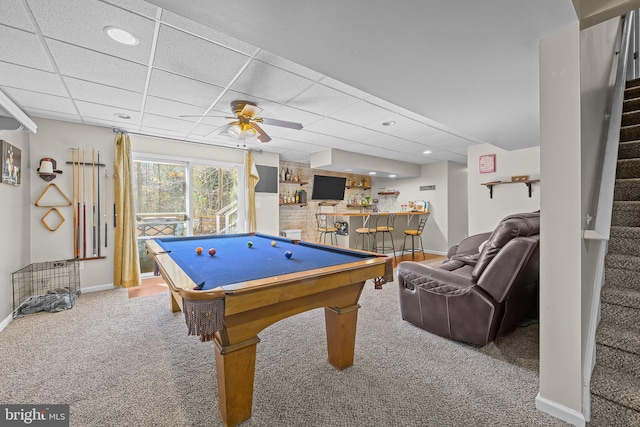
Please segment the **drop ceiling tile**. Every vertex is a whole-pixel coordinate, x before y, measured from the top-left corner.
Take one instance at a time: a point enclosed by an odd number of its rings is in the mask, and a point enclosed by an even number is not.
[[[50,38],[143,64],[148,64],[152,46],[155,23],[149,19],[98,0],[85,0],[81,2],[53,2],[49,0],[29,0],[30,7],[44,36]],[[136,46],[125,46],[111,39],[103,29],[107,26],[115,26],[129,31],[138,38],[139,42]]]
[[[323,118],[322,116],[301,110],[287,106],[279,106],[279,108],[274,111],[270,113],[270,118],[272,118],[289,121],[300,123],[303,125],[303,128],[309,126]]]
[[[415,140],[420,141],[426,137],[440,133],[441,131],[425,124],[416,122],[415,121],[416,125],[412,127],[410,123],[405,126],[399,126],[395,125],[389,131],[389,133],[395,136],[407,139]]]
[[[335,142],[336,138],[326,135],[316,133],[305,130],[301,130],[301,131],[287,135],[287,137],[281,139],[297,142],[309,144],[313,144],[318,145],[324,147],[331,147]]]
[[[106,120],[98,118],[88,117],[83,117],[83,123],[89,125],[97,126],[114,129],[115,128],[132,132],[137,132],[139,128],[138,125],[121,119],[114,120],[108,119]]]
[[[57,111],[53,111],[43,110],[35,108],[24,108],[24,111],[32,118],[36,117],[49,119],[58,120],[69,122],[82,123],[82,119],[76,114],[68,114]]]
[[[300,109],[324,116],[328,116],[349,106],[358,102],[358,98],[320,84],[316,84],[286,104],[292,107]]]
[[[6,25],[31,32],[35,32],[35,31],[20,1],[18,0],[4,0],[0,2],[0,24]]]
[[[265,50],[261,50],[256,56],[256,58],[264,62],[307,79],[317,82],[323,79],[324,75],[320,73],[301,65],[289,60],[273,54]]]
[[[476,145],[476,143],[471,141],[466,140],[462,138],[456,138],[458,139],[436,146],[440,149],[447,150],[447,151],[466,156],[468,147],[471,146]]]
[[[149,95],[177,101],[197,106],[208,108],[219,95],[223,92],[223,88],[160,70],[153,69],[151,75],[148,92]]]
[[[196,125],[192,132],[189,136],[205,136],[217,131],[221,127],[217,126],[212,126],[200,123],[200,124]]]
[[[192,122],[184,120],[171,118],[152,114],[145,113],[142,120],[142,127],[149,127],[175,131],[184,134],[189,133],[194,128],[195,124]]]
[[[112,120],[121,123],[128,123],[135,124],[140,123],[140,114],[138,110],[128,110],[123,108],[104,105],[83,101],[76,101],[76,105],[80,113],[84,117],[86,117],[104,120]],[[115,116],[116,113],[129,115],[132,119],[125,119]]]
[[[467,160],[467,156],[459,154],[446,151],[441,151],[443,152],[434,153],[428,156],[431,158],[441,160],[445,160],[460,163],[466,164]]]
[[[139,110],[142,104],[142,94],[140,93],[126,90],[68,77],[64,77],[63,79],[69,91],[74,99],[86,101],[94,103],[114,106],[132,110]]]
[[[9,88],[6,91],[22,108],[31,108],[59,112],[67,114],[75,114],[77,113],[72,102],[69,98],[40,93],[21,89]]]
[[[397,113],[402,110],[402,108],[392,103],[385,100],[372,95],[370,95],[366,97],[365,96],[364,100],[375,105],[393,112]]]
[[[202,115],[206,110],[205,108],[157,97],[151,96],[147,96],[145,104],[145,113],[149,113],[162,116],[193,122],[197,122],[200,117],[179,117],[183,115]]]
[[[330,117],[361,126],[372,121],[377,121],[389,116],[393,112],[364,101],[360,101],[349,106],[344,109],[330,115],[332,116]]]
[[[106,3],[112,4],[135,13],[145,16],[149,18],[155,19],[158,9],[159,8],[143,0],[102,0]]]
[[[233,90],[245,93],[249,93],[258,97],[280,103],[285,103],[309,88],[314,84],[313,80],[308,79],[268,64],[258,60],[253,60],[234,83],[231,87]]]
[[[47,38],[47,43],[55,61],[62,75],[103,84],[143,93],[146,79],[146,67],[136,63],[57,41]]]
[[[450,133],[444,132],[440,132],[432,135],[427,135],[423,137],[415,140],[419,142],[427,144],[433,146],[439,146],[439,145],[457,141],[459,137]]]
[[[3,47],[0,50],[0,61],[21,65],[41,70],[53,72],[54,70],[45,51],[42,47],[36,34],[4,26],[0,26],[0,40],[11,40],[11,43],[3,43]]]
[[[183,140],[186,132],[175,130],[166,129],[162,127],[147,126],[141,126],[141,133],[151,136],[165,137]]]
[[[30,90],[53,95],[66,96],[67,93],[62,83],[56,74],[4,62],[0,62],[0,86],[11,87]]]
[[[346,84],[327,76],[325,76],[320,82],[321,84],[345,93],[349,95],[353,96],[359,99],[363,99],[369,96],[367,93],[356,88]]]
[[[352,131],[357,128],[357,126],[341,121],[329,118],[324,118],[309,125],[305,129],[313,132],[320,133],[327,135],[336,136],[340,136],[343,132]]]
[[[154,61],[154,67],[209,83],[225,87],[229,84],[248,59],[248,56],[229,49],[192,35],[175,29],[161,24]]]
[[[415,127],[419,125],[420,123],[399,114],[392,114],[383,118],[376,120],[371,121],[363,125],[363,126],[373,130],[394,135],[398,132],[398,129],[406,129]],[[395,124],[391,126],[386,126],[382,124],[386,122],[395,122]]]
[[[211,126],[218,127],[218,128],[227,124],[231,122],[234,119],[229,119],[224,116],[217,114],[224,114],[215,111],[211,111],[209,116],[204,117],[200,123]]]
[[[238,51],[248,55],[253,54],[258,48],[250,44],[234,38],[218,31],[214,29],[188,19],[164,9],[163,9],[161,18],[162,22],[181,29],[185,31],[221,45]]]
[[[382,134],[373,130],[361,127],[355,127],[340,134],[340,137],[345,139],[363,143],[366,143],[372,139],[380,137]]]

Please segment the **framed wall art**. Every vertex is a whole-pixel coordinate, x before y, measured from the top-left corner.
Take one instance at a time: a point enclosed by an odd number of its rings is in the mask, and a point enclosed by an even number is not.
[[[21,184],[21,150],[7,142],[3,140],[0,140],[2,152],[0,157],[2,168],[1,182],[7,184],[17,186]]]
[[[484,173],[494,173],[496,170],[496,154],[491,154],[489,155],[483,155],[479,157],[479,173],[483,174]]]

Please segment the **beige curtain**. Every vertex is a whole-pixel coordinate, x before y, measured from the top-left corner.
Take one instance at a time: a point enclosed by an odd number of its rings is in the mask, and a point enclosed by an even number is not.
[[[248,198],[247,203],[248,208],[247,211],[248,232],[255,232],[257,227],[256,222],[255,190],[255,187],[260,179],[255,165],[253,161],[253,157],[250,151],[245,151],[245,166]]]
[[[132,166],[130,142],[129,136],[125,133],[118,133],[115,142],[115,190],[116,220],[114,254],[114,285],[126,288],[141,285],[140,270],[136,233],[135,213],[132,190]]]

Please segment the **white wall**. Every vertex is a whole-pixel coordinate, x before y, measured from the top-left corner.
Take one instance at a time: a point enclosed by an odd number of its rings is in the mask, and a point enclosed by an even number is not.
[[[580,44],[579,27],[577,22],[540,41],[540,71],[541,145],[540,150],[541,176],[540,303],[540,386],[536,404],[538,408],[578,425],[583,425],[582,406],[581,311],[581,244],[582,240],[581,195],[579,190],[581,185],[580,78]]]
[[[278,201],[279,193],[256,193],[256,210],[257,216],[256,223],[258,232],[277,236],[280,234],[279,225],[279,220],[280,210]],[[257,165],[279,167],[279,155],[271,153],[253,153],[254,161]]]
[[[532,197],[529,199],[527,187],[522,183],[499,185],[493,186],[493,198],[491,198],[487,187],[480,184],[493,181],[511,181],[511,176],[528,175],[530,179],[540,179],[540,162],[539,147],[510,151],[504,150],[490,144],[473,145],[468,148],[468,192],[469,214],[469,234],[471,235],[483,232],[492,231],[501,219],[511,214],[536,211],[540,208],[540,201],[541,187],[539,183],[532,184]],[[490,154],[496,154],[496,172],[480,174],[479,169],[479,156]]]
[[[55,159],[57,163],[57,168],[64,171],[52,181],[69,199],[73,199],[73,179],[72,166],[66,163],[72,159],[71,148],[78,148],[86,150],[85,162],[91,163],[92,150],[96,151],[96,164],[98,150],[100,154],[100,162],[106,166],[100,168],[100,195],[101,255],[107,258],[80,262],[80,280],[82,289],[109,286],[113,284],[113,183],[114,146],[115,136],[111,128],[105,128],[44,119],[35,119],[39,131],[31,136],[30,158],[32,166],[30,172],[31,181],[30,198],[31,206],[29,216],[31,231],[30,249],[32,262],[40,262],[74,258],[73,232],[73,206],[57,207],[66,220],[56,231],[49,231],[40,220],[49,208],[34,206],[35,202],[47,187],[49,183],[41,179],[36,172],[41,158],[48,157]],[[92,231],[90,219],[91,191],[91,168],[87,166],[86,173],[87,235],[88,234],[87,257],[93,257],[91,239]],[[104,206],[105,184],[108,188],[108,199],[111,206],[107,213],[107,246],[105,249],[104,222],[103,210]],[[55,194],[55,189],[50,188],[43,200]],[[105,168],[110,177],[105,180]]]
[[[0,183],[0,220],[3,225],[0,249],[0,330],[10,321],[13,308],[12,273],[30,264],[29,255],[30,236],[29,221],[29,212],[30,208],[29,191],[30,183],[32,178],[30,172],[32,168],[29,159],[29,134],[9,131],[2,131],[0,135],[0,140],[4,140],[21,150],[22,163],[21,168],[21,184],[16,186]]]
[[[400,192],[398,199],[399,203],[405,203],[410,200],[424,200],[429,202],[430,216],[423,233],[423,241],[426,253],[445,254],[450,246],[457,243],[467,234],[466,219],[466,166],[444,161],[421,166],[421,177],[403,179],[373,178],[372,182],[374,198],[378,187],[397,188]],[[419,187],[428,185],[436,185],[436,190],[420,191]]]

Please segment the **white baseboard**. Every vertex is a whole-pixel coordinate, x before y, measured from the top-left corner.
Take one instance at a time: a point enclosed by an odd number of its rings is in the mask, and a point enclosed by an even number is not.
[[[11,322],[13,319],[13,313],[12,313],[0,322],[0,332],[4,330]]]
[[[116,287],[112,284],[104,284],[106,285],[102,285],[87,287],[82,287],[81,289],[81,293],[87,293],[101,291],[108,290],[112,290]]]
[[[543,397],[538,394],[535,400],[535,404],[537,409],[559,419],[578,427],[586,427],[586,421],[583,414]]]
[[[445,256],[447,255],[448,251],[439,251],[425,250],[425,253],[436,255]]]

